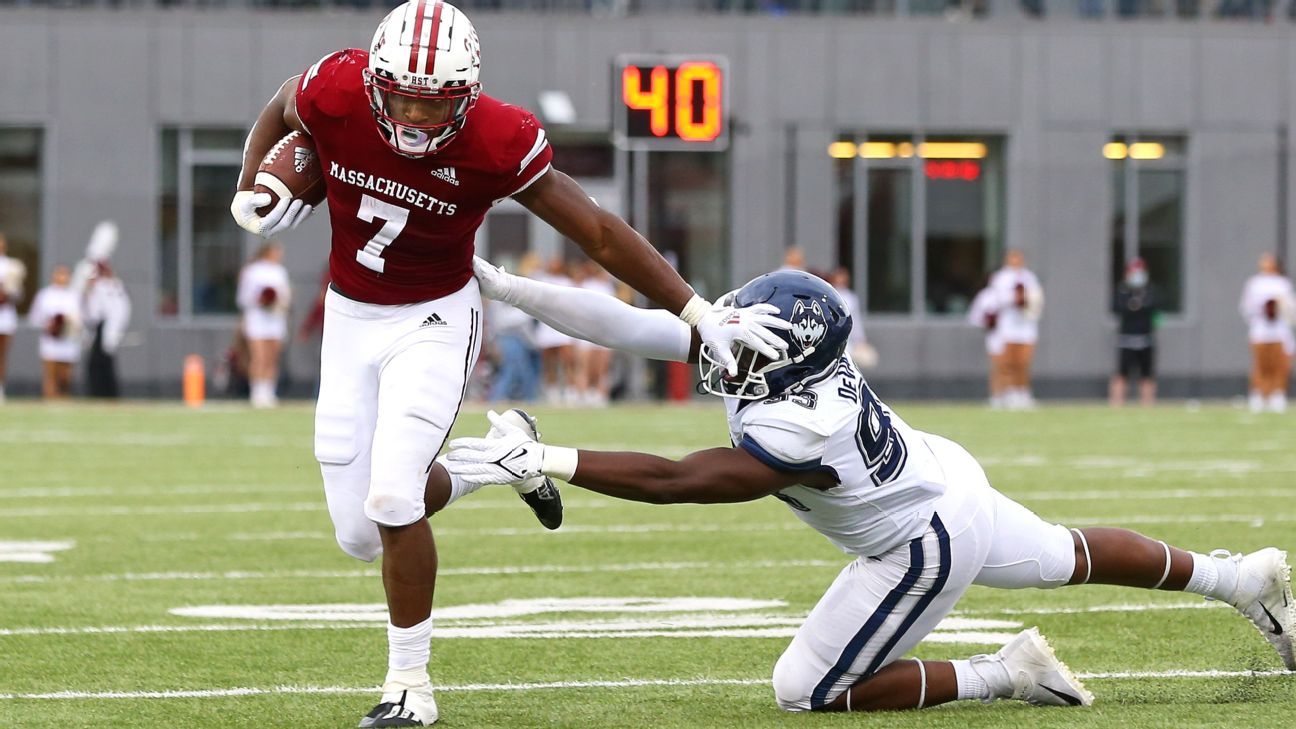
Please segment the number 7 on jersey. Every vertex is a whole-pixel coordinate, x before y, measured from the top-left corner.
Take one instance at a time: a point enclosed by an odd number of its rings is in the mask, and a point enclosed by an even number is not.
[[[363,247],[357,251],[356,258],[359,263],[380,274],[384,272],[386,262],[382,257],[387,247],[394,243],[406,225],[410,213],[407,209],[384,202],[363,193],[357,216],[364,222],[372,222],[376,219],[384,221],[383,225]]]

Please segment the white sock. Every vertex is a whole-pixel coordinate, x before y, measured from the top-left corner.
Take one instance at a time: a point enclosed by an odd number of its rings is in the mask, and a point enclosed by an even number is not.
[[[450,480],[450,495],[443,509],[461,498],[482,488],[481,484],[470,483],[458,476],[453,474],[449,474]],[[444,468],[444,454],[436,459]]]
[[[962,700],[974,699],[983,700],[1012,695],[1011,680],[1001,662],[995,656],[981,655],[967,660],[955,660],[951,661],[955,671],[957,686],[957,699]]]
[[[1219,558],[1190,551],[1193,561],[1193,571],[1185,591],[1219,600],[1227,600],[1236,591],[1239,575],[1238,564],[1229,558]]]
[[[1250,392],[1248,400],[1250,412],[1257,413],[1262,411],[1264,406],[1264,398],[1259,391],[1254,390]]]
[[[430,643],[433,621],[430,616],[425,621],[408,628],[397,627],[389,622],[387,629],[389,649],[389,664],[388,681],[395,680],[412,685],[420,685],[424,680],[417,680],[412,683],[406,679],[425,679],[430,658]]]

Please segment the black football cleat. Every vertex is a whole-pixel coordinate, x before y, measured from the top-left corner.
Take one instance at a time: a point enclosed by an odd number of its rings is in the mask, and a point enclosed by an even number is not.
[[[548,476],[539,476],[513,486],[522,499],[531,509],[540,523],[547,529],[556,530],[561,526],[563,518],[563,507],[560,492],[555,483]],[[541,440],[535,418],[519,408],[511,408],[500,415],[504,420],[528,433],[537,443]]]
[[[561,526],[563,518],[563,507],[560,492],[552,480],[548,477],[543,477],[542,482],[539,486],[528,492],[519,494],[523,500],[531,509],[539,521],[546,529],[555,530]]]

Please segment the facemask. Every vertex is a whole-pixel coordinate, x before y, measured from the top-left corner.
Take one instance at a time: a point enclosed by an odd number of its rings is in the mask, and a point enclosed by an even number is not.
[[[1126,283],[1130,286],[1136,288],[1143,288],[1148,282],[1148,275],[1146,271],[1142,270],[1136,270],[1128,273],[1126,277]]]

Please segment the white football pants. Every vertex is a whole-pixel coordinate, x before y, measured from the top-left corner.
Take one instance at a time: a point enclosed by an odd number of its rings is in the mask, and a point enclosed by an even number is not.
[[[471,279],[463,289],[440,299],[410,305],[388,306],[354,302],[331,289],[326,294],[319,395],[315,423],[315,455],[321,466],[327,503],[339,546],[349,555],[369,562],[382,552],[378,526],[403,526],[425,518],[424,495],[427,475],[456,418],[481,347],[481,300],[476,279]]]
[[[774,667],[773,684],[778,705],[789,712],[821,708],[851,686],[868,677],[913,649],[949,614],[971,583],[1006,588],[1050,588],[1066,584],[1075,568],[1074,547],[1069,529],[1047,522],[991,488],[978,462],[958,444],[935,435],[923,435],[945,474],[946,492],[937,502],[930,526],[921,536],[882,555],[857,559],[845,567],[812,611]]]

